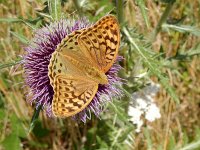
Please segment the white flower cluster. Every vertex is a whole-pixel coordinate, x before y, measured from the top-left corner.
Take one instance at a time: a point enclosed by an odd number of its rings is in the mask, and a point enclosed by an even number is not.
[[[159,109],[154,102],[154,100],[153,98],[159,90],[160,89],[160,85],[152,82],[150,85],[137,92],[133,93],[132,96],[128,111],[128,115],[131,117],[130,120],[134,124],[137,126],[136,130],[134,131],[139,132],[140,132],[140,129],[143,124],[143,119],[142,121],[141,116],[144,115],[145,119],[146,119],[151,122],[152,122],[156,119],[160,118],[161,117]]]

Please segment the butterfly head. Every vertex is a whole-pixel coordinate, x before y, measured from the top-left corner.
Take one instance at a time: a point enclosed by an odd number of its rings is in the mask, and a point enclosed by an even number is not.
[[[104,72],[101,71],[93,67],[91,68],[87,68],[87,75],[98,83],[101,84],[108,84],[108,80],[107,77]]]

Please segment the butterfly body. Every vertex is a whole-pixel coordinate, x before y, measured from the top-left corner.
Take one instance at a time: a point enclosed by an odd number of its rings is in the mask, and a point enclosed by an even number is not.
[[[87,76],[99,84],[108,84],[108,80],[107,77],[104,72],[100,71],[94,67],[85,66],[84,70],[85,70]]]
[[[108,15],[99,20],[97,23],[90,27],[73,32],[63,39],[51,57],[49,66],[48,67],[49,71],[48,73],[51,84],[54,90],[54,94],[52,104],[52,109],[55,116],[62,117],[68,117],[74,115],[78,113],[85,108],[91,102],[95,95],[98,89],[98,84],[108,84],[108,80],[106,74],[105,74],[110,68],[113,64],[117,56],[119,45],[119,27],[116,19],[113,15]]]

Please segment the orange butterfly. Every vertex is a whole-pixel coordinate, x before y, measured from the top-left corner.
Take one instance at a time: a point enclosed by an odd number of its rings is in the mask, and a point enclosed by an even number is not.
[[[50,79],[50,83],[54,90],[54,94],[53,98],[52,105],[53,114],[58,117],[67,117],[72,116],[78,113],[84,109],[92,100],[96,93],[98,89],[98,84],[108,84],[107,76],[105,74],[111,67],[116,59],[118,52],[120,41],[120,36],[119,25],[116,18],[111,15],[107,15],[96,22],[93,26],[79,30],[73,32],[63,39],[61,43],[57,47],[50,60],[50,63],[48,67],[48,74]]]

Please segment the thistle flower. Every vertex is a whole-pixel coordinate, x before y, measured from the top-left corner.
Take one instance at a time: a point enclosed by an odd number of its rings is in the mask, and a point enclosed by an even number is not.
[[[23,61],[25,73],[25,77],[24,75],[26,85],[30,88],[27,94],[27,98],[28,102],[32,103],[36,103],[36,109],[40,106],[44,109],[49,117],[53,116],[52,107],[51,108],[54,92],[52,86],[50,85],[50,81],[48,75],[48,66],[50,62],[51,54],[55,51],[57,46],[67,35],[76,30],[79,30],[83,28],[89,28],[92,24],[86,19],[82,19],[77,21],[73,20],[69,21],[65,20],[61,20],[57,22],[52,23],[49,25],[35,31],[35,34],[33,39],[28,46],[24,48],[26,53],[23,57]],[[82,120],[85,123],[87,118],[90,119],[90,112],[92,112],[98,117],[102,110],[101,106],[102,106],[104,102],[109,101],[114,97],[121,97],[122,91],[116,88],[114,84],[122,84],[122,80],[117,75],[118,71],[122,68],[117,64],[115,63],[106,74],[109,84],[105,85],[99,85],[98,90],[95,96],[89,105],[83,110],[71,118],[78,120]],[[116,62],[122,60],[122,57],[118,56]]]

